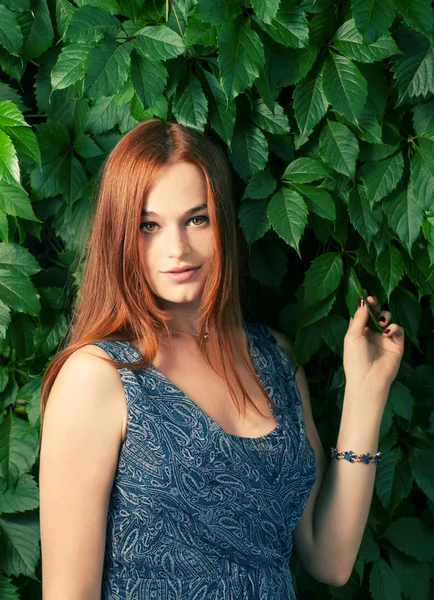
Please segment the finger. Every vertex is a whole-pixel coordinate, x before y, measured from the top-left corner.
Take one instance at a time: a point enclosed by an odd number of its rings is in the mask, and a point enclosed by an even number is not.
[[[382,335],[385,337],[392,337],[392,336],[396,338],[404,337],[404,331],[402,327],[396,324],[391,324],[386,328],[388,329],[384,330]]]
[[[377,323],[382,327],[386,327],[386,325],[388,325],[391,320],[391,315],[390,311],[380,311],[380,312],[378,316]]]
[[[350,318],[349,326],[347,334],[352,337],[353,336],[357,337],[363,335],[366,327],[369,315],[368,306],[364,301],[362,306],[358,306],[353,318]]]

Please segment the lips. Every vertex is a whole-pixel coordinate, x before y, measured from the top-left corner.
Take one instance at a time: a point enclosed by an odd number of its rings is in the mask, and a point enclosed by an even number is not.
[[[191,270],[197,269],[199,267],[188,266],[190,267],[184,267],[176,269],[170,270],[171,271],[166,271],[166,273],[179,273]]]

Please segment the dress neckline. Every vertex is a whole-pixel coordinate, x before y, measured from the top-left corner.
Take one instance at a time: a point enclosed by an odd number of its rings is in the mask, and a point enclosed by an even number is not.
[[[280,434],[282,427],[282,421],[281,423],[282,414],[279,408],[269,407],[276,421],[276,426],[270,431],[260,436],[251,437],[247,436],[241,436],[229,433],[203,409],[189,397],[165,375],[156,367],[151,364],[145,369],[152,372],[171,386],[179,393],[180,397],[195,409],[200,412],[211,426],[220,432],[220,434],[234,440],[238,440],[245,442],[266,441]],[[260,362],[257,358],[257,354],[259,354],[259,350],[254,342],[255,333],[252,330],[252,324],[245,321],[245,330],[248,343],[248,352],[256,374],[263,387],[265,388],[265,384],[263,371]],[[126,342],[133,351],[143,358],[143,356],[139,349],[127,340]]]

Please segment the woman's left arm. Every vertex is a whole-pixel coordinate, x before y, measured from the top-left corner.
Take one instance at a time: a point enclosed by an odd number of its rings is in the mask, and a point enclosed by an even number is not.
[[[303,406],[306,425],[306,434],[316,454],[317,472],[316,481],[302,516],[293,532],[294,548],[305,570],[319,581],[336,586],[343,586],[350,577],[366,525],[372,499],[377,465],[373,463],[350,463],[345,460],[327,460],[313,419],[308,386],[303,368],[299,366],[296,372],[296,380]],[[369,315],[367,307],[362,305],[351,319],[344,343],[344,364],[346,383],[340,426],[336,445],[339,450],[352,450],[357,453],[378,453],[379,430],[391,383],[396,376],[403,353],[404,331],[399,325],[389,324],[391,314],[385,310],[381,312],[390,331],[386,334],[373,332],[366,325]],[[289,339],[281,333],[269,329],[290,359],[293,355],[293,348]],[[375,309],[376,301],[371,295],[366,299]]]

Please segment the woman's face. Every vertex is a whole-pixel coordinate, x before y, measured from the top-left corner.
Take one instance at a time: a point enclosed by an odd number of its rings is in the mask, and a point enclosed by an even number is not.
[[[193,303],[192,306],[199,306],[202,293],[208,274],[213,245],[212,227],[209,221],[205,179],[200,169],[191,163],[181,162],[171,165],[164,166],[144,203],[140,225],[139,251],[146,280],[155,295],[159,297],[162,308],[167,303]],[[195,269],[184,273],[172,274],[167,272],[181,268]]]

